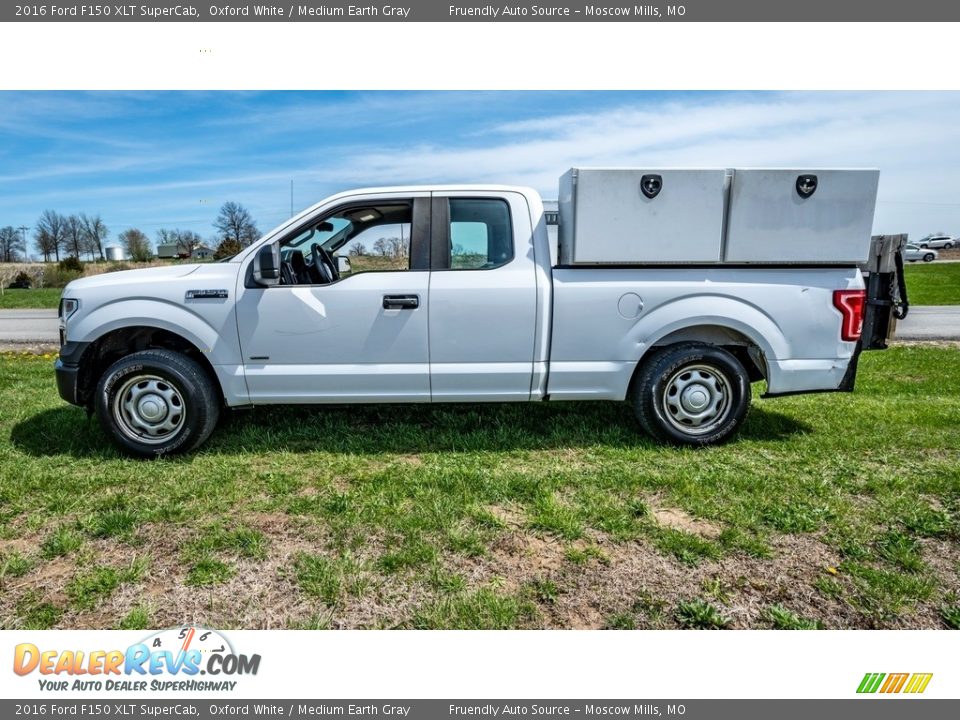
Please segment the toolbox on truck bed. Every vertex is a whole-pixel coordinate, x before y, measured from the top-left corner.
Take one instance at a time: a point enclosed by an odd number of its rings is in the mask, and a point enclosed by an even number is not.
[[[879,173],[875,170],[743,169],[572,168],[561,178],[559,190],[559,261],[561,265],[648,264],[822,264],[851,265],[864,262],[868,255]]]

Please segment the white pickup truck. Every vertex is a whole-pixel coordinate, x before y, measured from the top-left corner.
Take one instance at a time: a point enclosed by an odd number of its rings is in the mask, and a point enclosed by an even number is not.
[[[107,434],[130,455],[151,457],[194,450],[210,436],[223,409],[279,404],[489,402],[588,400],[629,401],[645,431],[664,441],[693,445],[719,444],[732,436],[747,414],[753,381],[766,380],[766,396],[853,389],[859,350],[883,346],[889,328],[895,272],[875,273],[868,304],[861,266],[871,253],[870,233],[877,183],[876,171],[574,169],[561,178],[559,208],[545,212],[540,196],[530,189],[501,186],[398,187],[347,191],[328,198],[285,223],[226,261],[168,266],[98,275],[69,283],[60,302],[61,349],[55,373],[62,398],[97,414]],[[861,341],[865,309],[876,306],[875,316]]]

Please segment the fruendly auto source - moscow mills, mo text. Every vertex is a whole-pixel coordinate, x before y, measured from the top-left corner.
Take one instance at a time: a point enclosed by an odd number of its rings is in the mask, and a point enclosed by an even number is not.
[[[417,19],[411,6],[338,4],[326,5],[296,3],[284,4],[222,3],[201,6],[189,4],[163,6],[143,4],[97,4],[37,3],[15,5],[15,16],[27,19],[66,19],[111,20],[168,19],[172,20],[233,19],[272,19],[305,20],[328,18],[398,20]],[[613,19],[634,17],[651,19],[683,17],[687,13],[685,5],[639,5],[601,6],[589,4],[577,7],[573,6],[536,4],[530,5],[462,5],[450,4],[447,8],[447,18],[488,20],[527,18]]]

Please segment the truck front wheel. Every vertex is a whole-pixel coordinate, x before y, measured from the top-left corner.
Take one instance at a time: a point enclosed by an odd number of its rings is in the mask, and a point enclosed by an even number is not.
[[[723,443],[735,433],[747,415],[750,401],[750,385],[747,373],[739,361],[731,353],[717,346],[701,343],[682,343],[660,349],[645,361],[633,386],[633,404],[638,420],[646,432],[659,440],[682,445],[703,446]]]
[[[199,364],[185,355],[165,349],[151,349],[125,356],[111,365],[100,378],[95,397],[95,408],[100,422],[105,431],[123,451],[134,456],[147,458],[189,452],[206,440],[215,428],[219,414],[219,399],[210,379]]]

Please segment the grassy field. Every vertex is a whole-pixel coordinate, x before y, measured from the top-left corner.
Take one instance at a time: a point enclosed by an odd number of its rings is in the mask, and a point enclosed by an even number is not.
[[[698,451],[657,446],[638,433],[628,407],[616,404],[281,409],[239,413],[224,423],[201,453],[174,461],[138,462],[117,456],[93,420],[56,398],[50,357],[0,356],[0,628],[166,627],[186,620],[221,628],[544,628],[957,628],[960,622],[960,351],[954,347],[901,347],[863,357],[857,393],[757,401],[740,439],[724,447]]]
[[[910,303],[918,305],[953,305],[960,304],[960,263],[935,263],[931,264],[908,264],[905,269]],[[25,290],[5,290],[0,300],[0,309],[25,308],[57,308],[62,289],[52,288]],[[392,259],[375,256],[351,258],[355,272],[393,268]]]
[[[62,292],[62,288],[37,288],[35,289],[6,289],[0,297],[0,309],[40,309],[45,308],[56,309]]]
[[[905,268],[905,275],[907,283],[908,296],[911,304],[922,305],[955,305],[960,304],[960,262],[946,263],[935,263],[926,264],[907,264]]]

